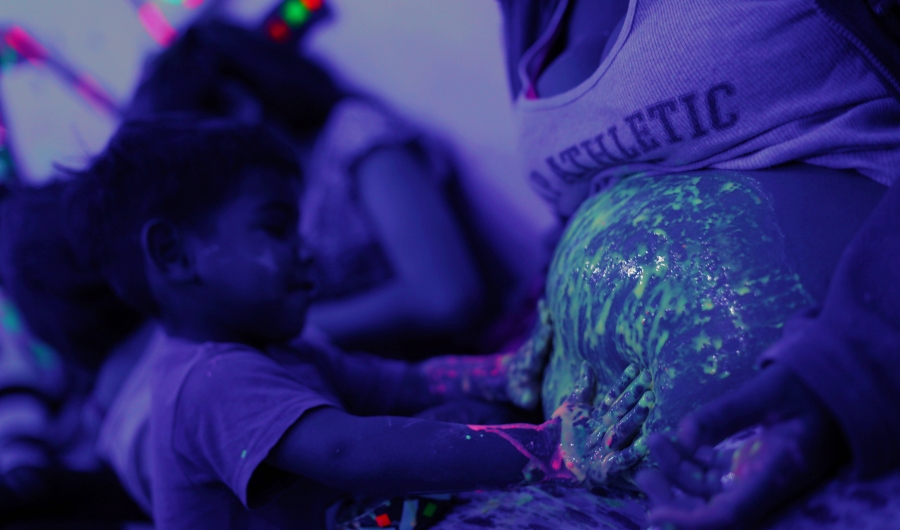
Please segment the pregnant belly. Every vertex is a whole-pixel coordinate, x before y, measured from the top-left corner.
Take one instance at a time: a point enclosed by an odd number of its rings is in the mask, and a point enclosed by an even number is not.
[[[582,360],[589,362],[596,372],[601,392],[613,384],[630,362],[650,372],[658,402],[643,429],[653,431],[671,428],[686,413],[746,380],[752,374],[756,357],[780,336],[782,325],[791,314],[814,303],[785,253],[785,243],[769,197],[752,177],[730,172],[718,171],[683,175],[630,177],[606,192],[588,199],[573,216],[557,248],[547,278],[546,295],[554,326],[554,348],[543,384],[544,413],[548,417],[572,390]]]

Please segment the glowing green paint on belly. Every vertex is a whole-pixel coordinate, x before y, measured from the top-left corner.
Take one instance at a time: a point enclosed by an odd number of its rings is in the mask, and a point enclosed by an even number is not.
[[[553,259],[547,281],[547,299],[554,323],[554,348],[544,381],[543,394],[544,412],[548,417],[572,391],[582,358],[594,367],[602,389],[611,386],[630,362],[650,372],[658,402],[644,428],[659,431],[673,426],[684,414],[747,379],[757,356],[780,335],[782,324],[790,314],[813,303],[785,256],[784,241],[768,197],[753,178],[731,172],[715,172],[659,177],[642,176],[625,179],[605,193],[589,198],[570,221]]]

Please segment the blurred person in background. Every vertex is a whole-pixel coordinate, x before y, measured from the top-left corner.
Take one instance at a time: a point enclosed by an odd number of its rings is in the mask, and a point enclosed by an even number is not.
[[[131,117],[177,112],[274,124],[289,138],[309,177],[304,202],[303,232],[307,235],[320,268],[319,301],[311,310],[310,320],[342,347],[397,353],[404,351],[461,351],[477,349],[487,321],[496,316],[510,287],[508,275],[471,220],[450,148],[435,137],[403,119],[374,97],[341,87],[325,68],[297,53],[293,47],[273,41],[263,33],[221,21],[203,21],[188,29],[171,47],[150,61],[126,116]]]
[[[91,394],[96,372],[111,349],[133,333],[143,318],[120,302],[100,275],[80,266],[64,233],[62,204],[65,182],[54,182],[40,187],[14,186],[4,187],[0,207],[0,525],[26,521],[50,521],[61,529],[68,523],[115,527],[120,520],[141,520],[145,517],[121,486],[116,476],[97,458],[94,448],[100,418]]]

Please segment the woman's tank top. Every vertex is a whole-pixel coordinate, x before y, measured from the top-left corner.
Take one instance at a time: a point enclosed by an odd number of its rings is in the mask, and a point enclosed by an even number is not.
[[[631,0],[620,34],[595,72],[574,88],[549,98],[527,98],[562,22],[569,0],[561,1],[545,33],[523,56],[518,69],[524,89],[515,102],[523,154],[533,185],[566,216],[589,194],[600,191],[621,177],[646,172],[661,174],[705,168],[744,170],[762,169],[793,162],[853,170],[889,186],[900,172],[900,106],[847,41],[833,29],[811,0]]]

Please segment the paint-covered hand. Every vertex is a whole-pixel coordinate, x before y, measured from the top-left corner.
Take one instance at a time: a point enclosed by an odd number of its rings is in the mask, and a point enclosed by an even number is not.
[[[634,368],[630,367],[598,408],[593,406],[596,384],[593,369],[583,362],[578,382],[572,395],[554,412],[548,423],[559,423],[559,463],[554,468],[564,467],[572,476],[575,483],[591,487],[608,482],[610,478],[633,465],[646,453],[646,444],[642,435],[635,439],[654,404],[654,394],[648,389],[649,381]]]
[[[509,401],[519,407],[526,409],[534,409],[539,403],[543,372],[548,360],[552,345],[553,330],[549,310],[542,298],[538,303],[538,320],[530,337],[517,351],[509,355],[504,361],[507,377],[506,393]]]
[[[593,459],[592,486],[603,484],[633,466],[643,457],[649,453],[647,435],[641,430],[655,404],[655,395],[652,389],[652,381],[648,371],[641,371],[634,365],[629,365],[615,384],[607,393],[594,411],[592,420],[596,426],[593,442],[597,450],[592,455]]]
[[[838,426],[818,398],[789,370],[776,364],[768,368],[739,389],[708,404],[682,420],[676,436],[671,439],[659,434],[650,437],[651,452],[661,470],[644,472],[636,479],[654,504],[648,516],[654,524],[666,524],[682,529],[751,528],[774,509],[828,477],[846,457],[847,450]],[[711,447],[728,436],[758,425],[755,432],[734,447]]]

